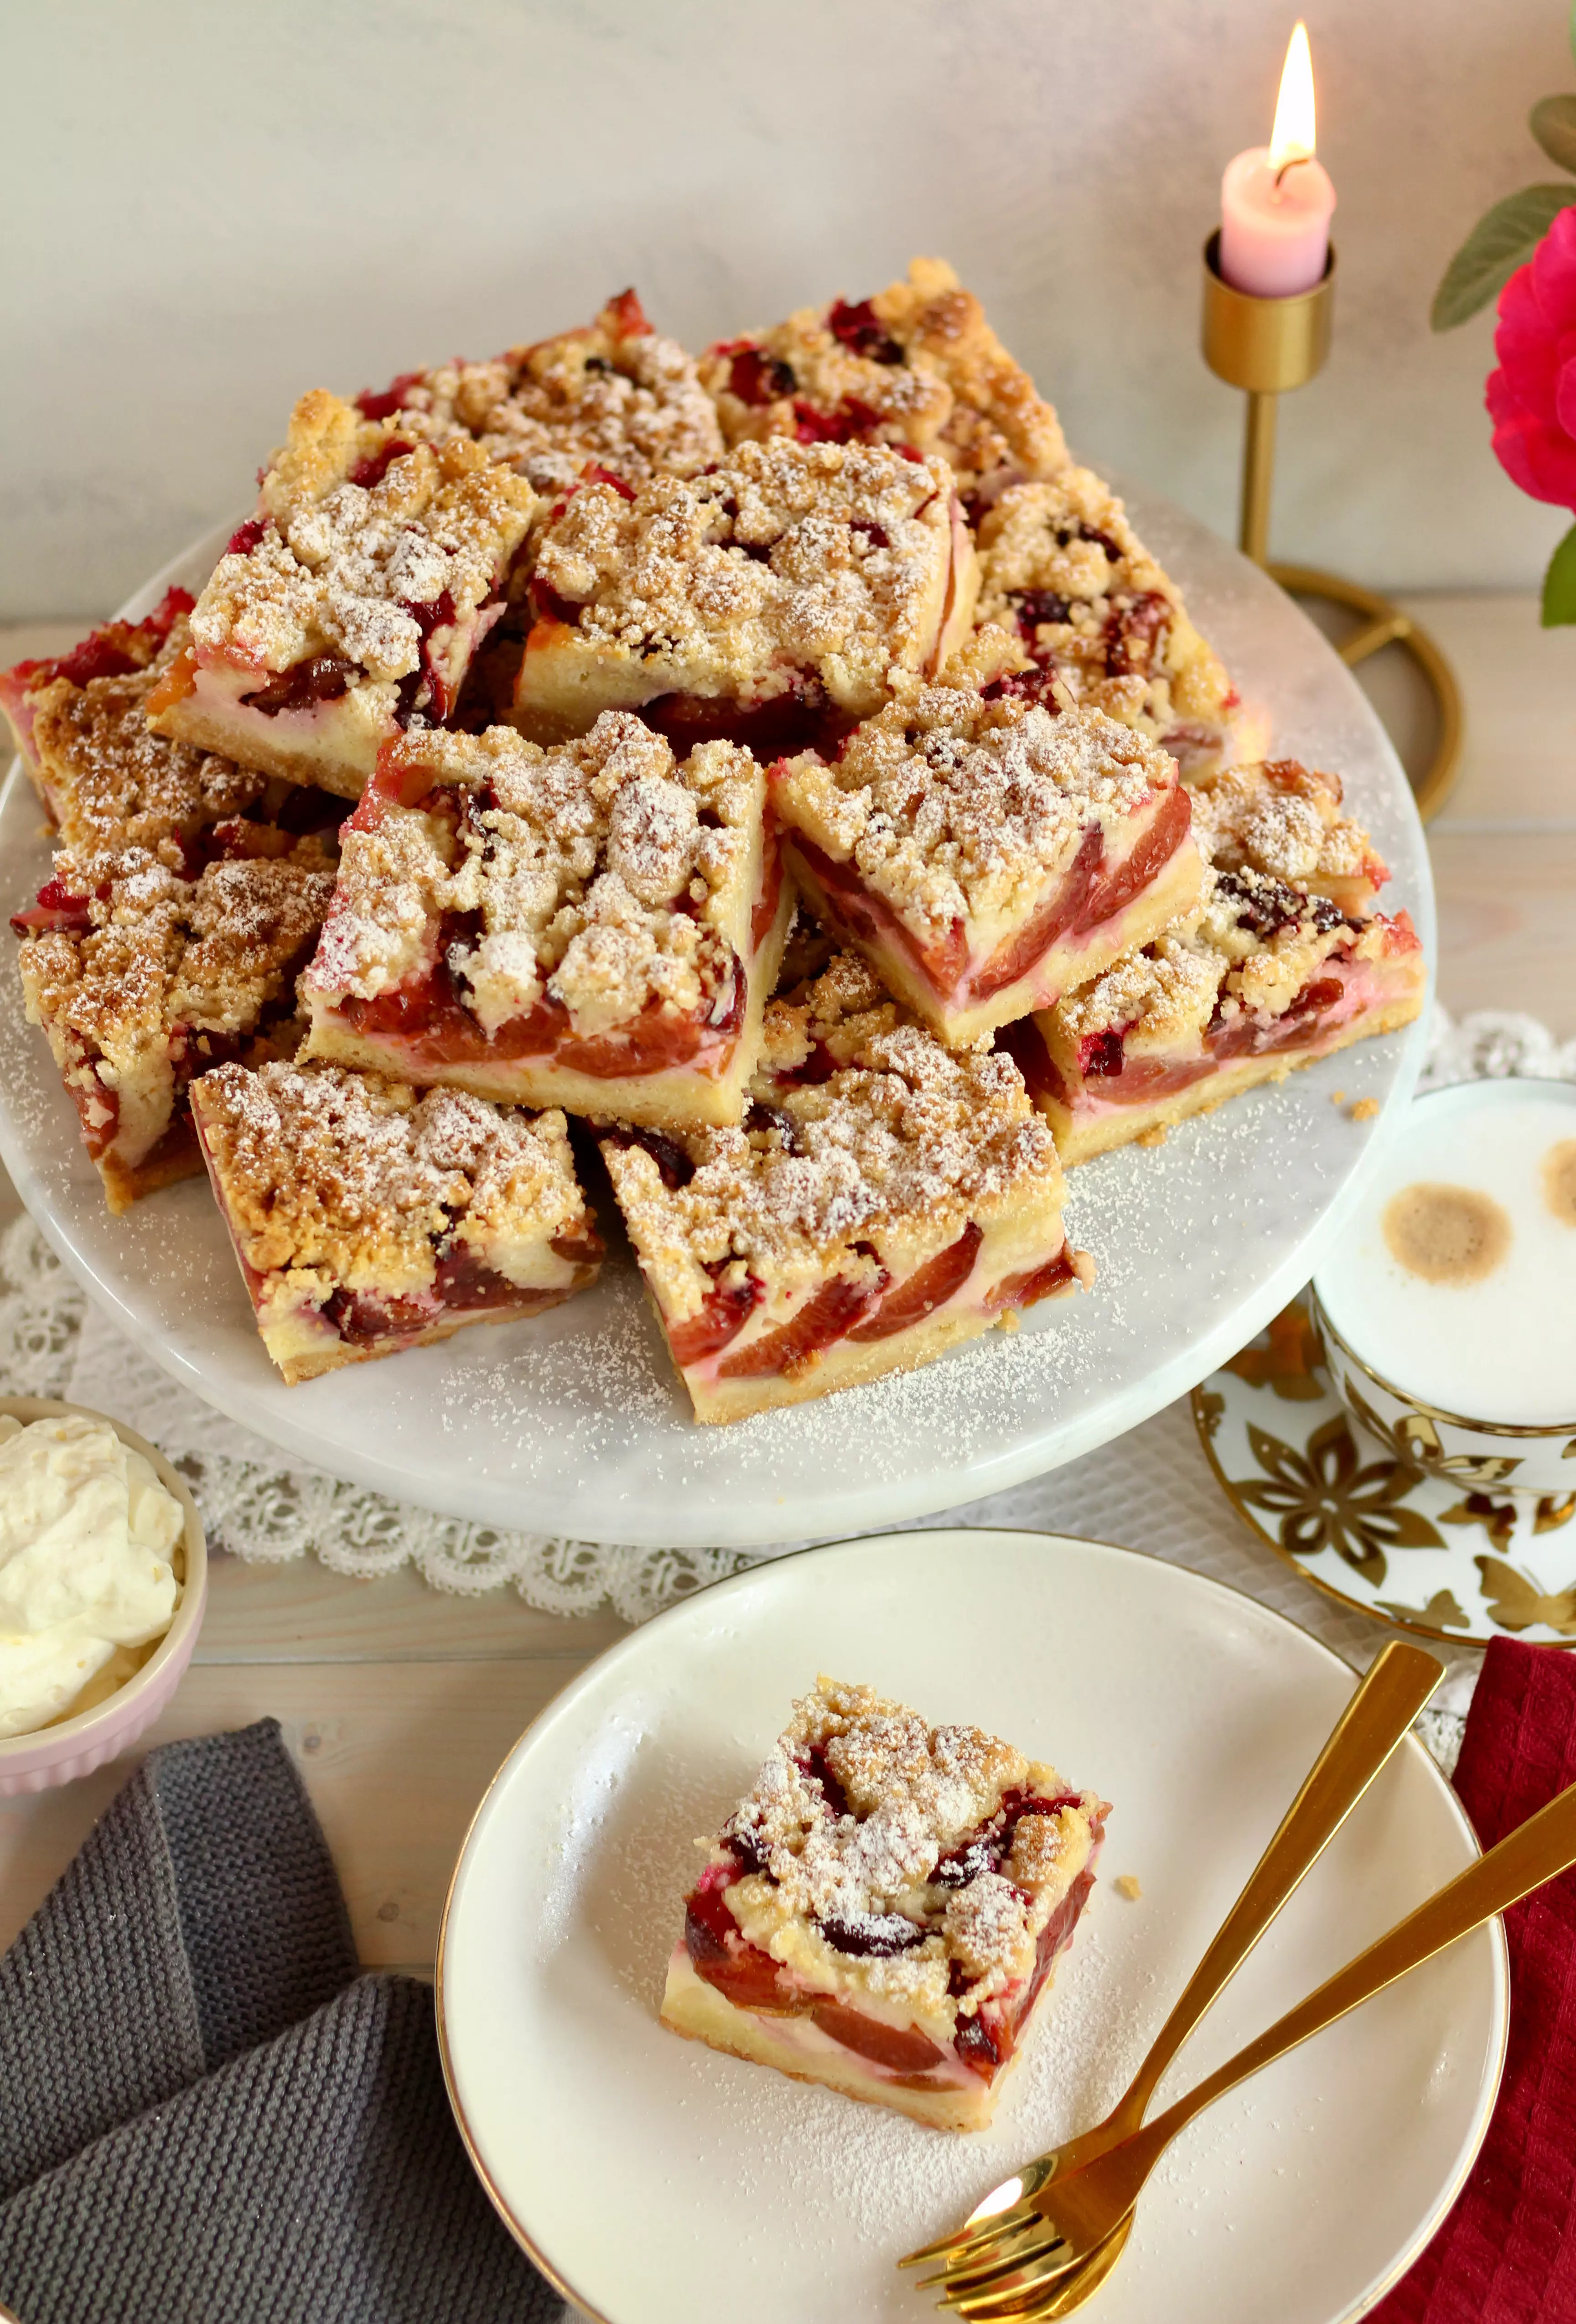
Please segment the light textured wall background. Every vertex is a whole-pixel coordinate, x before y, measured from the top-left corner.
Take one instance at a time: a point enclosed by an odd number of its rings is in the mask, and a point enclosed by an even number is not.
[[[1240,405],[1197,355],[1198,256],[1230,154],[1266,137],[1295,0],[8,0],[3,36],[4,405],[0,411],[0,617],[105,609],[198,530],[243,507],[296,392],[319,383],[348,392],[428,358],[489,351],[577,320],[632,279],[659,324],[696,344],[841,288],[861,296],[923,249],[950,255],[1058,405],[1076,450],[1154,484],[1228,532],[1234,521]],[[1524,128],[1530,103],[1576,80],[1559,0],[1305,0],[1318,78],[1322,153],[1337,184],[1341,280],[1335,352],[1326,374],[1284,407],[1276,549],[1386,586],[1528,586],[1567,519],[1522,500],[1492,461],[1481,404],[1491,321],[1436,340],[1425,321],[1433,283],[1455,244],[1488,200],[1553,173]]]

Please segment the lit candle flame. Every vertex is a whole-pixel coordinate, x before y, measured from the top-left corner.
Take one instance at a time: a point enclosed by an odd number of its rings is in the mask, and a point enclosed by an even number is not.
[[[1310,49],[1305,23],[1297,22],[1289,42],[1281,79],[1268,157],[1269,168],[1278,173],[1294,162],[1313,159],[1316,150],[1314,92]]]

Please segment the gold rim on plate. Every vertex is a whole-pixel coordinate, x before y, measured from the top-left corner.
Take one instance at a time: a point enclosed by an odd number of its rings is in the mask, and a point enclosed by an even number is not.
[[[864,1535],[787,1552],[717,1580],[668,1608],[594,1658],[539,1711],[510,1748],[488,1784],[468,1823],[444,1900],[435,1964],[434,1996],[440,2063],[449,2104],[465,2151],[487,2196],[510,2235],[551,2286],[594,2324],[618,2324],[591,2305],[548,2259],[513,2212],[484,2160],[457,2090],[446,2018],[445,1965],[449,1923],[458,1882],[475,1830],[503,1775],[521,1747],[570,1689],[611,1655],[625,1652],[659,1623],[686,1613],[698,1597],[751,1580],[765,1565],[779,1566],[794,1559],[864,1545],[883,1536]],[[1461,2195],[1481,2151],[1498,2101],[1507,2051],[1509,2030],[1509,1969],[1503,1920],[1490,1922],[1505,1999],[1499,2016],[1497,2048],[1488,2077],[1493,2094],[1469,2153],[1419,2236],[1380,2282],[1340,2319],[1340,2324],[1355,2324],[1385,2297],[1438,2234]],[[1244,1600],[1297,1633],[1349,1674],[1353,1674],[1344,1656],[1298,1621],[1234,1585],[1149,1552],[1086,1536],[1048,1534],[1039,1527],[963,1526],[884,1536],[889,1541],[919,1537],[932,1530],[978,1531],[1045,1541],[1074,1541],[1180,1571],[1203,1584]],[[1414,1731],[1408,1738],[1423,1752],[1451,1796],[1475,1858],[1483,1854],[1475,1831],[1433,1758]]]

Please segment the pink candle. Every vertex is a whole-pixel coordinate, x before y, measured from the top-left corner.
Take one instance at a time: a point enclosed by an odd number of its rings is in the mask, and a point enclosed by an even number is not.
[[[1336,198],[1328,174],[1316,159],[1313,86],[1305,26],[1299,23],[1294,31],[1284,68],[1271,144],[1239,154],[1228,165],[1222,181],[1222,220],[1219,255],[1221,274],[1236,289],[1262,297],[1290,297],[1311,290],[1323,276],[1328,254],[1330,221]]]

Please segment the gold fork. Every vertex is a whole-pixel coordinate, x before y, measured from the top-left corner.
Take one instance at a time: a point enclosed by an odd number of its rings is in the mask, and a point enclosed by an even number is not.
[[[1147,2126],[1092,2163],[1044,2186],[1032,2200],[1039,2223],[1008,2251],[929,2280],[944,2286],[942,2304],[970,2319],[1031,2324],[1058,2312],[1063,2278],[1101,2246],[1132,2210],[1141,2189],[1170,2141],[1212,2101],[1576,1863],[1576,1784],[1572,1784]]]
[[[1130,2135],[1141,2124],[1150,2098],[1171,2061],[1387,1760],[1443,1674],[1438,1658],[1412,1645],[1391,1641],[1380,1653],[1357,1688],[1234,1906],[1170,2013],[1129,2087],[1104,2121],[1028,2164],[982,2200],[962,2229],[907,2257],[900,2265],[940,2258],[952,2269],[972,2266],[987,2255],[1002,2257],[1026,2232],[1037,2237],[1038,2218],[1031,2199],[1057,2174],[1083,2167]],[[1112,2247],[1084,2261],[1090,2280],[1067,2304],[1080,2305],[1119,2257],[1131,2222],[1126,2218],[1113,2230]]]

